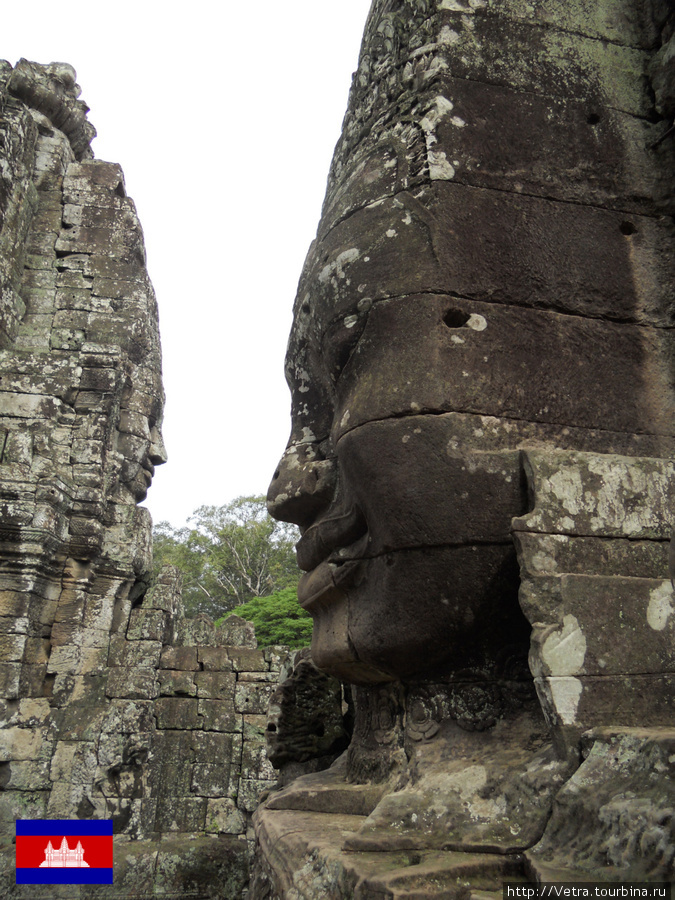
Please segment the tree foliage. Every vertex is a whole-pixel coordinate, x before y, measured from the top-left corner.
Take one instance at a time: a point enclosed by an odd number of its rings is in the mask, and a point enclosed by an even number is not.
[[[239,607],[228,615],[235,613],[254,624],[259,646],[268,646],[274,644],[284,644],[294,647],[303,647],[311,644],[312,628],[312,619],[304,609],[298,604],[296,588],[287,588],[269,596],[257,597]],[[224,616],[218,624],[228,617]]]
[[[264,496],[238,497],[224,506],[203,506],[198,508],[188,520],[188,526],[176,529],[167,522],[160,522],[154,529],[153,537],[155,568],[156,573],[164,565],[175,565],[183,574],[183,597],[187,615],[206,613],[215,619],[257,597],[269,595],[287,588],[295,590],[300,574],[296,564],[294,547],[299,535],[295,526],[276,522],[268,515]]]

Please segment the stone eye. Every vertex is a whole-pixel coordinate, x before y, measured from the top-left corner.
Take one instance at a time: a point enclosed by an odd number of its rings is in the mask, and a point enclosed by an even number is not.
[[[354,314],[342,317],[328,328],[324,336],[322,344],[323,352],[329,374],[333,383],[337,382],[352,356],[364,331],[368,316],[364,314],[358,315]]]

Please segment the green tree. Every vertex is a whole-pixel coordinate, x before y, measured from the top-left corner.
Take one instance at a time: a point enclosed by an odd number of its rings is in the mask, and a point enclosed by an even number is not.
[[[312,628],[312,620],[308,613],[298,604],[296,588],[287,588],[269,596],[257,597],[249,601],[227,615],[236,614],[254,623],[259,646],[268,646],[274,644],[284,644],[294,647],[303,647],[311,644]],[[228,618],[224,615],[218,624]]]
[[[268,515],[264,496],[239,497],[224,506],[203,506],[198,508],[188,520],[188,526],[176,530],[167,522],[161,522],[153,529],[155,572],[167,564],[177,566],[183,574],[184,584],[183,595],[186,612],[189,616],[203,612],[215,618],[254,598],[289,588],[295,589],[300,575],[295,558],[294,546],[299,536],[296,526],[276,522]]]

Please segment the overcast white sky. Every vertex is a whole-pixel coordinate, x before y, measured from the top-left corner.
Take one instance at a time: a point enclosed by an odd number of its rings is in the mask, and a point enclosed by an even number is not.
[[[306,251],[315,233],[333,148],[338,138],[370,0],[259,0],[255,2],[195,2],[172,6],[156,0],[75,5],[35,0],[3,9],[0,57],[14,63],[22,56],[38,62],[65,61],[74,66],[98,136],[92,145],[97,158],[121,163],[145,233],[149,271],[158,296],[167,400],[164,434],[170,461],[157,471],[147,502],[156,522],[165,519],[179,527],[199,504],[221,505],[242,494],[264,493],[290,432],[290,400],[283,376],[283,360],[294,295]]]

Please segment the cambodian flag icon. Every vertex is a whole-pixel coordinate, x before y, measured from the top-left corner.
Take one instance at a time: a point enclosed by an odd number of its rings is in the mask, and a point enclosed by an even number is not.
[[[73,820],[41,819],[41,820],[16,820],[16,884],[113,884],[113,820]]]

